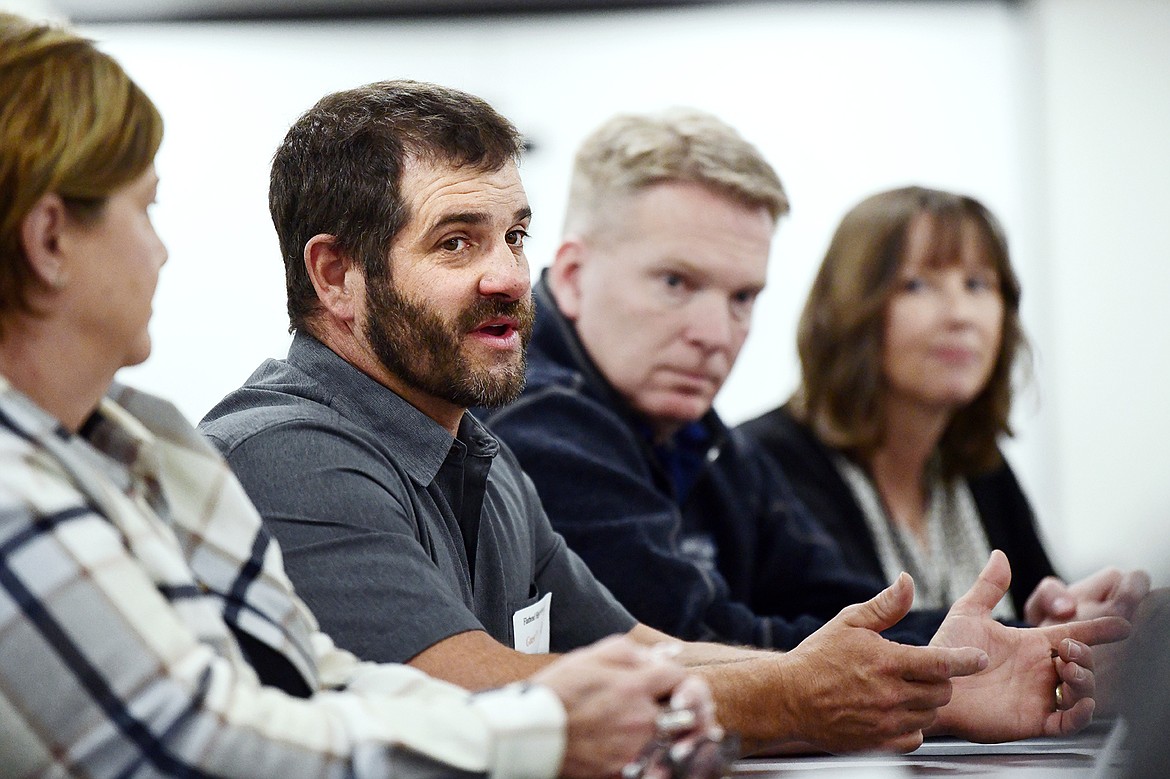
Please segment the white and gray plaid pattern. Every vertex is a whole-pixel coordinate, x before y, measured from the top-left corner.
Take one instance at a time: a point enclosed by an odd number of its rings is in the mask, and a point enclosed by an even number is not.
[[[0,774],[7,776],[225,776],[258,777],[552,775],[563,750],[563,710],[549,690],[517,686],[474,696],[403,666],[362,664],[323,635],[284,574],[278,547],[262,530],[259,517],[226,465],[169,403],[117,386],[79,436],[71,434],[0,376]],[[229,626],[247,633],[287,658],[316,693],[305,700],[262,686],[245,660]]]

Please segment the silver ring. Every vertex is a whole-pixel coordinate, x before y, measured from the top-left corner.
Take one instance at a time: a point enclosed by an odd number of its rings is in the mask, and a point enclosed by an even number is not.
[[[671,735],[685,732],[694,728],[697,720],[695,712],[690,709],[667,709],[658,714],[656,721],[656,726],[659,734]]]

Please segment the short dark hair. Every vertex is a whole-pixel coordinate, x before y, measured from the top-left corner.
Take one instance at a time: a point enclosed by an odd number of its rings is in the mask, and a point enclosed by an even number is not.
[[[1021,291],[1000,223],[982,203],[969,196],[919,187],[907,187],[879,193],[863,200],[844,216],[834,235],[808,297],[798,327],[798,351],[802,368],[802,381],[792,400],[793,414],[812,427],[826,444],[864,458],[876,451],[884,438],[882,360],[885,313],[897,289],[910,226],[920,215],[930,217],[934,251],[941,256],[955,253],[965,223],[975,226],[988,263],[998,275],[1004,310],[1000,351],[987,384],[974,400],[955,414],[939,443],[944,476],[971,475],[999,465],[998,437],[1011,434],[1012,372],[1016,359],[1029,353],[1019,314]]]
[[[480,98],[458,90],[422,82],[395,80],[374,83],[325,96],[293,124],[273,158],[270,181],[269,203],[285,266],[290,331],[304,326],[318,309],[318,298],[304,266],[303,248],[314,235],[332,234],[339,250],[361,263],[367,279],[381,278],[387,271],[386,256],[395,237],[410,217],[399,185],[407,159],[418,158],[493,171],[519,158],[523,140],[513,124]]]

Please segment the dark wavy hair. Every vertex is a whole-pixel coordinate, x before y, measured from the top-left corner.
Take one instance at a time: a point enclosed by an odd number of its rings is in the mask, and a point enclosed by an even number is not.
[[[318,298],[304,266],[303,251],[308,241],[317,234],[333,235],[339,250],[362,264],[367,279],[380,279],[388,272],[386,258],[393,240],[411,217],[399,184],[406,161],[416,158],[493,171],[518,158],[523,142],[514,125],[481,99],[461,91],[427,83],[399,80],[378,82],[325,96],[293,124],[274,156],[271,169],[269,203],[286,270],[287,305],[291,331],[304,326],[318,309]]]
[[[988,263],[998,274],[1004,307],[1001,348],[986,387],[971,402],[955,414],[944,433],[939,446],[944,477],[977,474],[1000,464],[999,436],[1012,434],[1009,422],[1013,393],[1012,374],[1016,360],[1030,355],[1019,317],[1021,291],[1000,223],[986,207],[973,197],[920,187],[906,187],[879,193],[863,200],[844,216],[834,235],[808,297],[798,327],[798,350],[802,368],[802,381],[790,402],[794,415],[814,429],[823,442],[864,460],[881,445],[886,432],[882,406],[886,389],[882,368],[883,338],[886,310],[897,289],[911,223],[923,214],[931,220],[933,260],[943,265],[957,258],[961,232],[965,223],[975,226]]]

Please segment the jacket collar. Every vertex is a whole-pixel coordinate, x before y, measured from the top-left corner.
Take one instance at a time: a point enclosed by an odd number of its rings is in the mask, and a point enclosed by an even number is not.
[[[582,344],[573,324],[558,308],[548,282],[548,271],[544,270],[534,289],[537,313],[529,355],[531,377],[536,378],[551,367],[543,364],[546,360],[554,366],[575,373],[574,380],[579,389],[599,400],[624,419],[631,428],[641,433],[649,428],[647,421],[632,408],[601,372]],[[721,448],[728,429],[713,408],[698,421],[708,432],[715,454]]]

